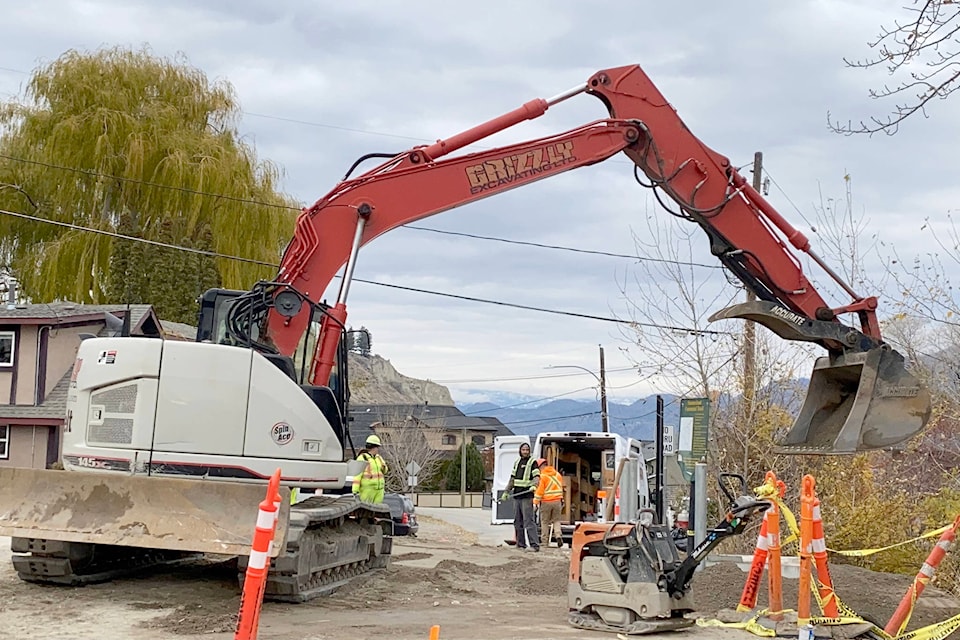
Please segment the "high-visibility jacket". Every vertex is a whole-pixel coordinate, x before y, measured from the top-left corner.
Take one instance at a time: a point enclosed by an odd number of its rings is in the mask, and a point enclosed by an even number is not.
[[[533,457],[529,457],[525,459],[519,458],[515,461],[511,475],[514,496],[528,497],[532,497],[531,489],[538,483],[540,472]],[[522,472],[521,471],[521,463],[523,463]]]
[[[371,503],[379,503],[383,501],[385,489],[385,475],[388,469],[386,462],[379,454],[375,455],[365,451],[359,454],[357,459],[368,462],[362,472],[353,477],[352,493],[358,494],[360,501]]]
[[[540,479],[534,497],[534,504],[537,505],[541,502],[555,502],[562,501],[564,494],[562,476],[552,465],[548,465],[540,469]]]

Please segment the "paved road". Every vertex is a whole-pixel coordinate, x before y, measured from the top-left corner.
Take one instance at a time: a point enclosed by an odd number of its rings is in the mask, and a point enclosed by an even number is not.
[[[505,539],[513,540],[513,524],[497,525],[491,524],[491,511],[487,509],[473,508],[456,508],[416,507],[416,513],[453,524],[478,535],[478,541],[481,545],[490,546],[503,546]]]

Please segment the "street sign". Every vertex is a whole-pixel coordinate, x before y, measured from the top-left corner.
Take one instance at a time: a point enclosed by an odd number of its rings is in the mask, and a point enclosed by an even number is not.
[[[405,469],[410,476],[416,476],[422,468],[416,461],[411,461],[406,465]]]
[[[701,460],[707,453],[709,415],[710,407],[710,402],[708,398],[682,398],[680,408],[679,441],[676,446],[679,453],[680,467],[687,482],[692,481],[695,463]]]
[[[669,425],[664,427],[663,453],[668,456],[676,454],[675,439],[675,426]]]
[[[418,477],[414,475],[410,476],[408,476],[407,481],[408,486],[412,488],[417,486],[418,484]]]

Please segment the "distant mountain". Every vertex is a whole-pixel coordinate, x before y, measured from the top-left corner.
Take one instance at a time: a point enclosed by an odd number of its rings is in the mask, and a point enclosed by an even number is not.
[[[505,397],[500,405],[491,402],[457,403],[457,407],[466,415],[496,417],[517,435],[530,435],[545,431],[601,431],[600,403],[596,400],[552,400],[532,401]],[[656,395],[651,395],[627,405],[608,401],[609,426],[611,432],[643,440],[654,440],[656,425]],[[799,412],[809,380],[803,378],[783,382],[778,386],[780,403],[791,413]],[[679,397],[669,394],[661,394],[664,400],[664,424],[679,427]],[[722,410],[732,398],[725,394],[721,394],[713,410]]]
[[[457,404],[458,408],[467,415],[495,417],[518,435],[530,435],[545,431],[601,431],[601,414],[599,401],[563,399],[543,402],[537,406],[520,406],[499,408],[490,402]],[[652,395],[629,404],[620,404],[608,401],[609,431],[642,440],[652,440],[655,434],[656,422],[656,396]],[[679,426],[679,400],[674,396],[664,394],[664,421],[666,425]]]

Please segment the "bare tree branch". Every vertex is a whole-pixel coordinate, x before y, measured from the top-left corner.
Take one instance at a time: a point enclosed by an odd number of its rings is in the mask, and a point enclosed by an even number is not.
[[[847,135],[862,133],[870,135],[881,131],[891,136],[898,131],[901,123],[914,114],[921,113],[927,118],[926,107],[934,98],[945,99],[960,87],[960,65],[954,60],[960,53],[960,5],[952,0],[913,0],[914,7],[904,7],[905,11],[915,14],[912,20],[902,25],[895,20],[893,28],[881,27],[881,33],[867,46],[878,51],[873,57],[860,60],[843,59],[846,65],[853,68],[867,69],[885,65],[889,74],[901,78],[899,84],[869,91],[869,96],[875,100],[907,95],[904,101],[896,103],[891,114],[886,117],[872,117],[855,125],[850,121],[845,125],[834,122],[829,112],[827,116],[828,127],[835,132]]]
[[[388,465],[388,472],[386,478],[386,489],[395,492],[409,492],[412,488],[408,482],[409,474],[406,467],[412,462],[421,467],[417,474],[420,485],[438,471],[443,458],[443,452],[436,447],[430,436],[436,434],[438,438],[442,430],[442,424],[423,426],[411,416],[396,414],[384,416],[380,422],[373,425],[375,431],[382,439],[382,454]]]

